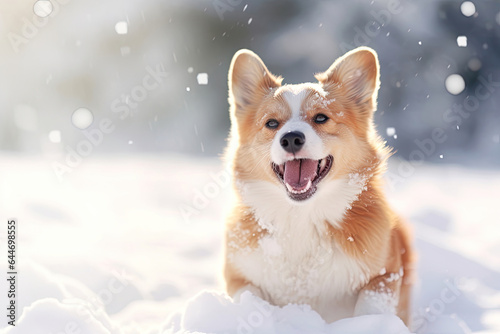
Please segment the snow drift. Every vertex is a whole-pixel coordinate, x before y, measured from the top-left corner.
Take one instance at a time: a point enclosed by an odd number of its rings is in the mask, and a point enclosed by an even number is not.
[[[399,319],[390,315],[377,315],[346,319],[330,324],[325,323],[314,311],[305,305],[272,306],[250,294],[244,294],[240,303],[234,303],[221,292],[221,252],[225,204],[228,200],[228,182],[215,182],[216,175],[222,180],[225,172],[217,159],[196,159],[179,156],[160,157],[136,156],[113,158],[93,157],[77,168],[65,182],[59,183],[50,168],[50,162],[5,154],[0,160],[0,201],[3,213],[19,221],[19,246],[18,315],[16,327],[7,326],[6,321],[0,323],[1,334],[87,334],[242,333],[409,333]],[[388,192],[392,203],[414,226],[419,257],[418,280],[413,293],[413,327],[410,332],[421,334],[468,333],[494,334],[500,331],[500,247],[495,217],[499,217],[498,194],[500,187],[500,172],[494,171],[423,165]],[[0,254],[6,254],[5,234],[0,230]],[[6,291],[6,279],[0,281],[0,291]],[[208,197],[204,187],[209,185],[212,191]],[[388,172],[397,173],[397,164]]]

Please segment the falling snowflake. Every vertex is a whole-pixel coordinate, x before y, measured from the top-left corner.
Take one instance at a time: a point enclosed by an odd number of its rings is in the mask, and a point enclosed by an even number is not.
[[[207,85],[208,83],[208,74],[206,73],[199,73],[197,76],[197,80],[199,85]]]
[[[445,86],[447,90],[450,94],[457,95],[461,93],[465,88],[465,82],[462,76],[458,74],[453,74],[449,76],[448,76],[445,81]]]
[[[457,45],[460,47],[467,47],[467,37],[465,36],[458,36],[457,39]]]
[[[460,8],[463,15],[467,17],[469,17],[475,14],[476,13],[476,9],[474,3],[470,1],[466,1],[462,3]]]
[[[122,21],[115,23],[115,30],[117,34],[122,35],[127,34],[128,32],[128,26],[127,22],[123,21]]]

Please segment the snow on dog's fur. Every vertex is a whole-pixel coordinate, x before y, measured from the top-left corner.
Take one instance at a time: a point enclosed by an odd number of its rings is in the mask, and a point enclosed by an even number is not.
[[[227,224],[225,276],[228,293],[236,299],[246,289],[276,305],[282,306],[291,303],[307,303],[328,322],[355,315],[390,312],[397,314],[407,323],[409,314],[410,275],[412,270],[413,256],[406,226],[388,206],[383,191],[382,177],[390,151],[376,133],[372,122],[379,85],[379,65],[375,51],[363,47],[352,51],[340,58],[326,72],[316,75],[318,82],[293,85],[281,85],[282,79],[271,74],[258,56],[250,50],[241,50],[234,55],[229,72],[229,98],[232,127],[226,157],[233,170],[235,202]]]

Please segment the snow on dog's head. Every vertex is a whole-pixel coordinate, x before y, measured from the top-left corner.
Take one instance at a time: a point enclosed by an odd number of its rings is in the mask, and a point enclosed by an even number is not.
[[[349,180],[349,175],[355,173],[375,173],[388,153],[375,132],[372,121],[379,84],[379,67],[376,52],[367,48],[358,48],[341,57],[326,71],[316,75],[318,82],[293,85],[281,85],[282,78],[271,74],[257,54],[247,50],[241,50],[234,55],[229,73],[229,99],[231,106],[232,133],[229,154],[232,160],[236,180],[243,193],[251,183],[253,191],[273,185],[294,204],[313,200],[337,184],[339,180]],[[365,186],[360,184],[359,192]]]

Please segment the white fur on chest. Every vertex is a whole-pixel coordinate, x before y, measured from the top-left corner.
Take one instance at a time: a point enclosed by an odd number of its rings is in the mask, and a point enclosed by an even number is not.
[[[264,297],[274,304],[282,306],[291,303],[307,303],[326,320],[331,321],[352,315],[359,288],[367,282],[369,273],[363,264],[345,254],[328,236],[324,222],[328,221],[334,226],[340,228],[339,222],[361,190],[344,180],[329,181],[323,189],[319,189],[314,200],[299,205],[290,203],[280,188],[267,182],[246,183],[240,191],[245,202],[254,210],[254,214],[261,228],[269,230],[269,234],[259,240],[259,246],[253,249],[242,249],[232,254],[231,258],[234,264],[249,281],[262,290]]]

